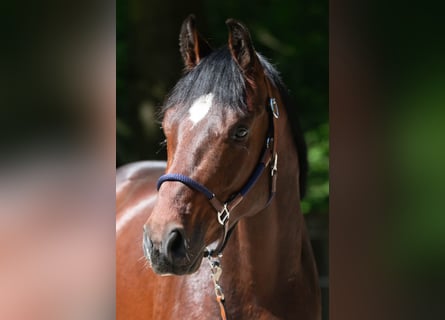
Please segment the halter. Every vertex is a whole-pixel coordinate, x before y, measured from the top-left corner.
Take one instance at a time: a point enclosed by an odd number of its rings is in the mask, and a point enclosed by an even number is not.
[[[220,201],[213,192],[203,185],[195,180],[185,175],[177,173],[169,173],[161,176],[157,182],[157,188],[158,192],[163,182],[172,181],[180,182],[192,189],[199,192],[205,196],[216,211],[218,221],[223,227],[223,236],[214,250],[206,248],[203,255],[209,259],[215,290],[215,294],[221,310],[222,319],[226,319],[226,313],[224,303],[224,295],[218,281],[222,271],[219,259],[232,232],[238,221],[235,221],[231,229],[229,225],[230,215],[233,209],[239,205],[250,191],[255,185],[265,170],[268,165],[270,165],[271,182],[269,196],[268,200],[264,208],[268,206],[274,197],[276,190],[277,168],[278,155],[277,154],[277,137],[275,129],[279,115],[279,109],[275,98],[271,97],[271,89],[266,77],[266,85],[268,93],[269,103],[269,108],[266,108],[269,114],[269,126],[264,148],[261,156],[254,170],[247,181],[242,188],[231,196],[224,202]]]

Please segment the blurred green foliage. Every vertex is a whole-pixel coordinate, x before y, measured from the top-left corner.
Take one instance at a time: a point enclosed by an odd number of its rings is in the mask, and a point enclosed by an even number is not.
[[[396,267],[404,272],[420,272],[425,273],[425,268],[433,268],[435,272],[442,274],[445,263],[445,202],[443,201],[445,193],[445,146],[444,142],[445,132],[445,91],[445,73],[438,71],[444,65],[442,60],[436,61],[423,62],[419,72],[411,68],[410,72],[415,75],[414,81],[400,81],[392,100],[392,106],[395,112],[390,114],[392,123],[388,130],[389,136],[392,175],[391,198],[392,227],[391,232],[385,239],[392,256],[390,260]]]
[[[275,64],[288,88],[297,108],[289,113],[290,121],[300,121],[306,137],[310,167],[307,196],[302,203],[303,213],[328,213],[329,186],[328,175],[329,136],[328,115],[328,0],[305,1],[301,0],[230,0],[226,1],[208,0],[181,2],[169,0],[133,0],[127,1],[117,0],[117,165],[145,159],[165,159],[165,151],[158,145],[163,139],[156,114],[165,96],[181,76],[182,64],[178,46],[178,36],[181,23],[188,14],[193,13],[197,16],[198,28],[214,47],[219,47],[227,42],[227,29],[224,22],[229,17],[238,19],[247,25],[251,33],[256,49]]]

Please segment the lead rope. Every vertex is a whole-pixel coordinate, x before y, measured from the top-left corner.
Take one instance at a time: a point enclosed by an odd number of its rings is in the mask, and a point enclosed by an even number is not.
[[[218,303],[220,308],[221,318],[223,320],[227,320],[227,318],[225,306],[224,301],[225,303],[224,294],[222,288],[219,283],[219,280],[222,273],[222,269],[220,261],[222,254],[220,254],[216,257],[213,257],[210,255],[207,256],[210,265],[211,271],[211,275],[214,285],[214,293],[215,291],[216,300]]]

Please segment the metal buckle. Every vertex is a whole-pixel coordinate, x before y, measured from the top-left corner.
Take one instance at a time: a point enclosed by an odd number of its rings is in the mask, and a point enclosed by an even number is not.
[[[227,203],[225,203],[223,209],[219,212],[217,214],[218,222],[222,225],[224,226],[228,221],[230,216],[230,213],[227,207]]]
[[[277,119],[279,118],[279,109],[275,98],[270,98],[270,105],[273,116]]]
[[[277,153],[275,153],[272,167],[271,168],[271,176],[274,176],[277,172],[277,161],[278,157]]]

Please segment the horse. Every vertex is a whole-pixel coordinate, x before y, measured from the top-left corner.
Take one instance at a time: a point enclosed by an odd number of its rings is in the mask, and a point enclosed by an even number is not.
[[[185,66],[184,74],[167,98],[162,111],[162,128],[166,136],[167,162],[142,161],[125,165],[117,170],[116,187],[117,196],[116,311],[118,320],[132,319],[321,319],[320,291],[315,261],[300,205],[307,169],[306,148],[300,126],[288,121],[289,95],[276,69],[261,55],[255,51],[248,29],[239,21],[227,19],[228,44],[214,50],[197,30],[194,16],[190,16],[183,22],[180,33],[180,50]]]

